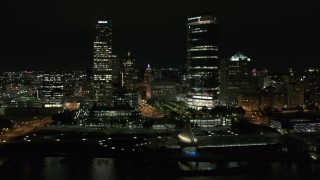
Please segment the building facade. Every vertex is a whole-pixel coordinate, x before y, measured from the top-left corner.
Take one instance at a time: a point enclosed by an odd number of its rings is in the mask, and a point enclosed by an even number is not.
[[[144,83],[150,83],[153,79],[152,73],[153,75],[152,69],[150,65],[151,64],[148,64],[145,70],[144,75]]]
[[[238,104],[238,97],[240,93],[247,93],[251,91],[249,89],[251,84],[256,84],[255,82],[251,83],[250,82],[254,81],[254,77],[251,76],[249,68],[250,58],[244,55],[240,52],[238,52],[229,59],[223,59],[221,62],[221,82],[219,98],[220,102],[224,105],[233,106],[237,106]]]
[[[113,100],[113,106],[119,106],[124,107],[128,106],[133,108],[136,109],[138,108],[138,91],[136,90],[122,88],[116,89],[118,90],[113,91],[112,102]]]
[[[110,126],[114,126],[115,124],[119,125],[121,124],[123,128],[125,126],[124,125],[128,124],[128,120],[130,116],[134,110],[134,108],[128,107],[123,107],[103,106],[92,106],[88,111],[88,115],[85,119],[85,124],[89,125],[100,126],[105,126],[103,127]]]
[[[95,95],[95,99],[99,101],[103,101],[107,104],[111,104],[112,88],[112,74],[114,73],[112,67],[113,62],[112,49],[112,22],[109,20],[99,20],[94,23],[93,46],[93,71],[92,69],[94,86]]]
[[[188,87],[187,102],[189,107],[196,109],[200,109],[204,106],[207,106],[208,108],[212,108],[218,103],[217,98],[219,91],[219,84],[220,80],[219,75],[219,68],[220,64],[218,56],[217,33],[217,22],[216,17],[212,14],[206,14],[204,15],[196,16],[188,18],[187,23],[187,81]]]
[[[292,108],[299,106],[305,105],[304,104],[304,86],[301,84],[293,83],[291,83],[287,85],[287,107]]]
[[[320,103],[320,69],[318,68],[308,68],[305,72],[305,81],[304,79],[305,85],[305,103],[308,105],[314,103]]]
[[[130,52],[128,52],[128,54],[124,57],[123,62],[122,83],[122,87],[123,86],[129,87],[133,83],[136,78],[135,69],[135,59],[133,55],[132,56]]]
[[[64,91],[63,76],[61,73],[57,72],[52,72],[50,73],[45,73],[43,76],[41,90],[41,95],[43,102],[43,106],[46,107],[62,107],[62,105],[64,97]]]
[[[154,81],[150,83],[151,97],[153,100],[160,101],[176,101],[176,83],[174,82],[162,80],[154,80]]]
[[[242,107],[245,111],[251,112],[255,111],[259,111],[260,105],[260,98],[259,94],[242,94],[238,96],[238,105]]]

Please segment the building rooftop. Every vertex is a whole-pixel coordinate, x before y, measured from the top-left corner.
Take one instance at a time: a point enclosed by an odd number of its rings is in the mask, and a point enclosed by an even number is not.
[[[239,51],[240,52],[238,52],[230,58],[231,61],[235,61],[244,60],[250,61],[250,58],[249,58],[243,54]]]
[[[91,106],[90,111],[114,111],[129,110],[127,111],[132,110],[133,110],[135,109],[129,106],[94,106],[96,107],[92,107]]]

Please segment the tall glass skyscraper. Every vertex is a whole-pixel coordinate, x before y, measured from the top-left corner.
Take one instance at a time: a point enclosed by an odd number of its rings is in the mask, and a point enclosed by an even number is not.
[[[218,56],[217,33],[217,24],[216,17],[212,14],[206,14],[188,18],[187,25],[187,73],[188,89],[187,100],[188,106],[192,108],[199,109],[203,108],[204,106],[210,109],[215,106],[218,102],[219,84],[219,68],[220,64]]]
[[[112,55],[112,22],[109,20],[99,20],[94,22],[93,57],[93,76],[95,95],[97,101],[103,101],[107,104],[111,104],[112,88],[112,63],[114,58]]]

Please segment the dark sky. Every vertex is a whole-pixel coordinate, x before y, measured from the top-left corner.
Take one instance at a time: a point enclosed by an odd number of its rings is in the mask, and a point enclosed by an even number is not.
[[[77,0],[53,0],[49,1],[41,0],[6,0],[0,4],[0,45],[0,70],[79,69],[84,69],[91,66],[92,60],[92,21],[99,18],[107,18],[113,20],[113,52],[119,54],[123,54],[128,51],[132,51],[136,56],[136,61],[140,66],[149,63],[153,66],[160,67],[177,66],[185,63],[186,37],[185,21],[188,16],[204,12],[215,12],[219,25],[219,41],[221,57],[229,57],[238,51],[242,51],[245,55],[249,56],[257,67],[265,67],[273,71],[286,71],[290,67],[297,70],[313,66],[320,66],[319,52],[320,46],[320,7],[315,0],[215,0],[176,1],[172,0],[89,0],[85,1]]]

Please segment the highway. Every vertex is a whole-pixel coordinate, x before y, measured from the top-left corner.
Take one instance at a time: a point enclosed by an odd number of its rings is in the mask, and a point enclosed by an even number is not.
[[[1,141],[7,141],[16,137],[24,135],[33,131],[36,129],[40,128],[49,124],[53,122],[51,118],[51,116],[41,119],[35,119],[28,121],[23,122],[23,125],[20,126],[8,131],[1,135],[0,136]]]

